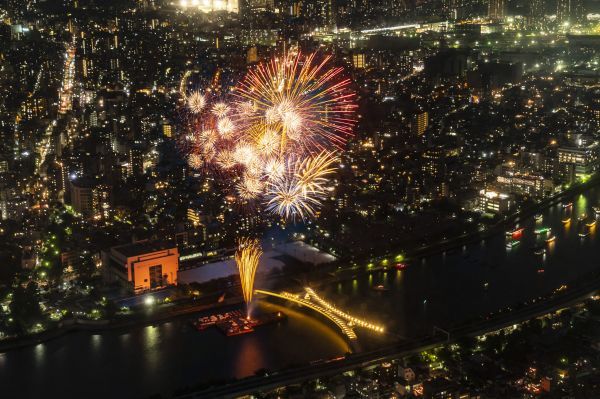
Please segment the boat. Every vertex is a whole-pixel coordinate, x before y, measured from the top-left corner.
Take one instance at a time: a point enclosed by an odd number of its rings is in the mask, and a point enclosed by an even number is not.
[[[590,234],[589,229],[584,225],[582,225],[579,230],[579,234],[578,232],[579,237],[583,238],[589,235]]]
[[[567,208],[572,207],[573,203],[571,202],[567,203],[562,205],[563,208]]]
[[[541,268],[537,270],[537,273],[541,273],[540,274],[545,272],[545,270]]]
[[[399,270],[403,270],[407,268],[408,266],[407,264],[403,263],[397,263],[395,266],[396,269]]]
[[[551,232],[551,228],[547,227],[543,227],[535,230],[535,234],[537,235],[550,233]]]
[[[379,291],[382,292],[387,291],[390,289],[388,288],[383,285],[378,285],[374,287],[373,286],[373,290]]]
[[[550,235],[545,241],[547,242],[545,243],[550,243],[555,241],[556,239],[557,238],[553,235]]]
[[[208,316],[203,316],[192,322],[192,324],[198,331],[202,331],[210,327],[215,326],[218,324],[234,318],[238,318],[243,317],[242,311],[237,310],[232,311],[220,314],[215,314]]]
[[[541,246],[538,246],[534,248],[534,254],[538,255],[542,255],[546,253],[546,251],[545,247]]]
[[[524,230],[524,228],[518,228],[512,231],[507,231],[506,234],[508,236],[512,236],[510,237],[516,238],[521,236]]]
[[[487,282],[486,281],[483,285],[484,290],[487,290],[489,286],[489,283]]]
[[[534,217],[535,220],[538,221],[542,221],[543,219],[543,215],[541,214],[536,214]]]
[[[510,249],[516,247],[519,243],[519,241],[517,240],[509,240],[511,241],[507,242],[506,247]]]
[[[589,228],[595,227],[596,223],[596,220],[592,220],[585,224]]]
[[[582,222],[583,221],[586,219],[587,215],[584,213],[585,214],[581,214],[578,218],[578,221]]]
[[[570,223],[571,219],[571,217],[567,217],[562,219],[562,223],[565,224]]]
[[[596,216],[600,215],[600,207],[599,207],[595,206],[597,207],[592,207],[593,211],[596,215]]]

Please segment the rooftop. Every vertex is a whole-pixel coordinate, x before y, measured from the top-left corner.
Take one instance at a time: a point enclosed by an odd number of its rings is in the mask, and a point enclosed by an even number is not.
[[[111,249],[118,252],[126,257],[130,257],[142,255],[149,253],[160,251],[168,249],[176,249],[176,245],[167,242],[161,241],[142,241],[134,243],[117,246]]]

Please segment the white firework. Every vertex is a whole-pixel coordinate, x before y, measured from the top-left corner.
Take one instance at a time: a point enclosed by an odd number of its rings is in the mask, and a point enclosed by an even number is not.
[[[187,96],[186,100],[188,109],[192,112],[196,114],[200,114],[203,110],[206,104],[206,100],[203,94],[198,91],[194,91]]]

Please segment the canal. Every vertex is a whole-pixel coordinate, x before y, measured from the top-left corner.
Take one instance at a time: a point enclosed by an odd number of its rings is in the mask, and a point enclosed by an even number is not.
[[[122,331],[117,330],[96,334],[77,332],[39,345],[0,354],[0,384],[3,388],[2,397],[30,397],[141,398],[160,393],[168,395],[180,388],[193,386],[208,381],[220,381],[252,375],[262,369],[274,370],[312,361],[342,356],[349,351],[349,346],[335,328],[307,311],[262,300],[258,305],[266,310],[284,310],[289,316],[287,323],[262,327],[252,334],[227,338],[213,328],[200,333],[192,329],[187,317],[153,326],[144,326]],[[362,348],[367,350],[399,338],[408,339],[431,333],[433,326],[448,328],[466,321],[554,291],[563,285],[569,285],[586,273],[599,267],[597,260],[600,252],[596,227],[588,228],[589,235],[581,238],[578,218],[585,214],[587,223],[593,219],[592,207],[600,201],[600,190],[595,188],[572,199],[571,222],[564,225],[565,208],[558,204],[546,210],[541,220],[530,219],[521,224],[524,230],[515,247],[507,248],[507,237],[503,234],[447,252],[411,262],[405,270],[380,271],[318,288],[321,296],[353,314],[385,325],[389,335],[379,337],[357,330]],[[546,244],[547,236],[535,234],[534,230],[549,226],[556,240]]]

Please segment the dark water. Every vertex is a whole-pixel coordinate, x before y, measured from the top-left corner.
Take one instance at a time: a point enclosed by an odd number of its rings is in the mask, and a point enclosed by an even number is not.
[[[304,310],[285,308],[290,320],[285,324],[262,327],[253,334],[230,338],[225,337],[215,330],[208,330],[202,333],[192,330],[186,318],[155,326],[141,327],[126,331],[113,331],[100,334],[75,333],[44,344],[0,354],[0,378],[1,396],[9,398],[41,397],[130,398],[145,397],[155,393],[170,393],[179,388],[209,380],[249,376],[260,368],[277,369],[295,364],[340,356],[349,350],[348,345],[333,327]],[[443,328],[512,304],[551,292],[563,284],[568,284],[584,273],[597,268],[600,249],[596,228],[584,239],[578,237],[577,216],[584,213],[593,216],[591,206],[597,206],[599,191],[593,190],[573,199],[573,221],[566,227],[561,221],[564,211],[560,204],[546,211],[542,223],[530,220],[522,224],[526,229],[518,247],[507,250],[505,236],[500,234],[487,240],[460,248],[452,253],[441,254],[414,262],[404,271],[377,272],[357,279],[332,284],[319,290],[322,295],[351,313],[382,323],[393,336],[412,337],[431,332],[433,324]],[[533,234],[534,227],[549,226],[557,237],[544,256],[534,254],[532,248],[541,240]],[[389,338],[376,338],[358,330],[359,340],[366,349],[389,342]],[[263,301],[258,305],[268,310],[284,308]],[[371,288],[381,283],[390,290],[381,292]]]

